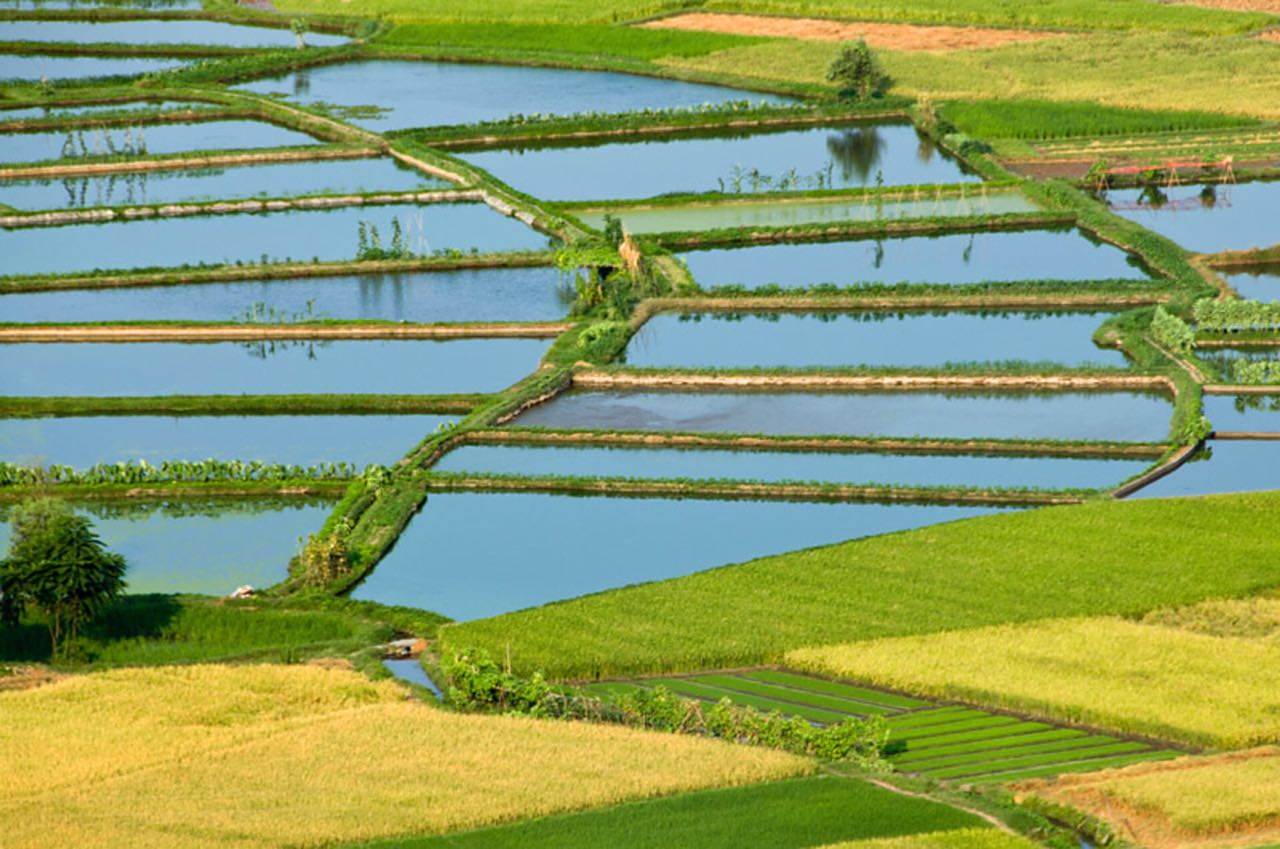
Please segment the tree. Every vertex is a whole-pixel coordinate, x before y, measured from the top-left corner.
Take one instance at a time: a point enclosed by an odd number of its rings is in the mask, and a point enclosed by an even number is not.
[[[297,50],[306,48],[305,39],[305,35],[308,30],[308,24],[304,19],[298,18],[294,18],[291,22],[290,26],[295,38]]]
[[[121,555],[107,551],[87,518],[75,514],[61,501],[45,498],[25,502],[14,509],[12,516],[12,535],[8,555],[0,564],[0,619],[15,624],[26,608],[33,607],[46,615],[50,634],[51,658],[56,661],[60,645],[73,644],[82,625],[90,621],[124,591],[127,563]]]
[[[839,84],[841,96],[861,100],[867,99],[881,91],[887,82],[887,78],[880,68],[872,52],[864,40],[847,43],[833,61],[828,70],[827,80]]]

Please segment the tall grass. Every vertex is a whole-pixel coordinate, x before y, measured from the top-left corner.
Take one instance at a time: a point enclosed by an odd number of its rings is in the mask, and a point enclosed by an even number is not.
[[[949,103],[941,110],[942,116],[964,133],[984,139],[1014,138],[1035,140],[1085,136],[1098,136],[1228,128],[1259,125],[1258,121],[1250,118],[1187,110],[1156,110],[1111,108],[1088,102],[1056,102],[1036,99],[1012,100],[960,101]]]
[[[309,846],[448,831],[715,786],[747,784],[811,772],[811,762],[780,753],[692,738],[592,725],[449,713],[404,700],[402,688],[391,682],[373,683],[347,669],[295,666],[198,666],[119,670],[75,677],[39,688],[0,695],[0,764],[0,818],[5,824],[5,849],[31,849],[53,845],[102,847]]]

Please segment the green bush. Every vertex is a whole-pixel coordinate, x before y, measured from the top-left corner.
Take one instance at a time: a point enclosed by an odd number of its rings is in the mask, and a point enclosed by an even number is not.
[[[827,73],[827,80],[839,85],[839,92],[842,97],[858,100],[865,100],[882,93],[888,82],[874,55],[864,40],[860,39],[844,46],[832,62]]]

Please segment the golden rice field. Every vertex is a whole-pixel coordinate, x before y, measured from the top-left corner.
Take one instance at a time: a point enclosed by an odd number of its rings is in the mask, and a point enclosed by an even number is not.
[[[1022,836],[990,828],[975,828],[971,829],[958,829],[894,837],[842,842],[825,846],[820,849],[1032,849],[1037,845]]]
[[[1053,781],[1026,784],[1025,791],[1081,808],[1109,822],[1129,838],[1151,848],[1204,844],[1217,839],[1237,845],[1253,845],[1280,841],[1280,747],[1267,747],[1235,753],[1198,757],[1084,775],[1065,776]]]
[[[54,845],[169,849],[213,845],[235,847],[311,846],[411,834],[432,834],[695,789],[752,783],[811,772],[810,761],[770,750],[615,727],[450,713],[406,700],[398,683],[373,683],[350,670],[309,666],[191,666],[119,670],[70,678],[30,690],[0,693],[0,821],[5,822],[4,849],[24,849]]]
[[[1179,628],[1132,622],[1117,617],[1056,620],[797,650],[785,656],[788,665],[815,672],[831,674],[939,698],[949,698],[1022,711],[1067,722],[1209,746],[1238,748],[1280,740],[1280,646],[1273,641],[1233,636],[1213,636]]]
[[[1147,624],[1167,625],[1214,636],[1236,636],[1280,642],[1280,598],[1260,597],[1254,598],[1209,601],[1183,608],[1154,611],[1143,618]]]

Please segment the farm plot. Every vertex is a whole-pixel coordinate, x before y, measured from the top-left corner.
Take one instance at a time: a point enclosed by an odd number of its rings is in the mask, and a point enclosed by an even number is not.
[[[1160,396],[1131,393],[1009,393],[997,394],[928,392],[718,392],[571,391],[527,411],[514,421],[517,426],[599,430],[666,431],[784,435],[802,434],[919,437],[1147,441],[1162,441],[1168,429],[1171,406]]]
[[[181,109],[185,111],[193,111],[218,108],[199,101],[176,100],[164,98],[104,102],[79,105],[53,104],[42,106],[0,108],[0,122],[7,122],[46,119],[54,120],[69,119],[76,119],[107,113],[114,114],[142,111],[157,111]]]
[[[1073,230],[1033,230],[1012,232],[984,232],[832,242],[784,243],[699,250],[678,254],[689,268],[696,283],[705,290],[728,285],[755,291],[769,286],[800,290],[826,284],[845,286],[874,283],[899,283],[953,285],[993,282],[1049,280],[1091,281],[1109,279],[1142,280],[1151,278],[1134,257],[1111,245],[1094,241]]]
[[[17,848],[46,846],[51,841],[109,847],[191,845],[190,829],[198,829],[202,840],[256,847],[335,843],[436,834],[706,788],[745,785],[809,774],[812,762],[776,752],[680,736],[611,727],[449,713],[405,700],[402,688],[393,682],[374,683],[350,670],[307,666],[240,665],[118,670],[81,676],[31,690],[0,694],[9,734],[0,744],[7,769],[1,794],[7,845]],[[942,826],[968,818],[926,802]],[[64,766],[51,784],[48,767],[52,761]],[[422,805],[423,788],[431,788],[433,804]],[[366,788],[353,801],[352,787]]]
[[[1267,302],[1280,301],[1280,266],[1259,266],[1250,268],[1232,269],[1220,272],[1232,289],[1245,299]]]
[[[22,54],[0,54],[0,80],[36,80],[40,79],[59,80],[84,80],[103,77],[130,76],[176,69],[188,63],[172,58],[113,57]]]
[[[922,188],[897,193],[879,192],[873,195],[846,198],[790,198],[783,200],[730,200],[713,203],[665,204],[646,205],[642,203],[601,207],[571,208],[576,217],[592,227],[603,229],[606,214],[619,218],[628,232],[639,234],[686,232],[739,228],[779,228],[852,222],[890,221],[903,219],[987,216],[1035,212],[1039,209],[1020,193],[979,188],[966,192],[967,184],[961,183],[959,192]]]
[[[447,340],[276,341],[193,343],[8,343],[2,348],[8,368],[0,379],[0,396],[55,397],[281,394],[438,394],[490,392],[505,388],[536,368],[547,341],[534,339],[465,339]]]
[[[787,654],[787,662],[806,670],[845,676],[912,692],[1025,711],[1038,716],[1208,746],[1237,748],[1280,740],[1280,663],[1280,647],[1268,641],[1236,636],[1212,636],[1176,627],[1107,618],[1061,620],[796,650]],[[1107,668],[1109,675],[1097,676],[1098,668]]]
[[[1240,184],[1196,184],[1163,188],[1111,190],[1106,193],[1106,200],[1117,213],[1172,239],[1189,250],[1207,253],[1269,247],[1280,241],[1272,222],[1280,205],[1280,183],[1252,182]]]
[[[764,191],[848,188],[880,184],[893,185],[957,183],[978,180],[908,124],[851,124],[847,125],[722,136],[682,137],[559,147],[525,147],[464,153],[460,157],[527,193],[552,201],[638,198],[673,193],[758,193]]]
[[[1094,333],[1113,313],[1078,313],[952,312],[774,313],[667,313],[651,317],[631,339],[622,358],[627,365],[642,368],[807,368],[853,366],[941,367],[959,363],[1032,361],[1070,366],[1093,365],[1126,366],[1126,357],[1118,350],[1103,350],[1091,341]]]
[[[1203,401],[1205,412],[1219,434],[1226,432],[1264,433],[1280,433],[1280,397],[1268,395],[1206,395]]]
[[[424,175],[385,158],[316,161],[236,167],[124,172],[105,175],[76,175],[0,181],[0,204],[24,211],[128,206],[252,198],[267,198],[419,191],[449,188],[453,185]]]
[[[361,224],[378,229],[388,250],[398,221],[403,234],[405,255],[430,255],[436,252],[488,252],[540,250],[548,244],[545,236],[481,204],[459,203],[426,205],[384,205],[177,218],[165,218],[0,230],[0,249],[5,255],[4,272],[8,275],[47,275],[137,268],[182,267],[236,263],[354,260],[359,254]]]
[[[1280,441],[1211,440],[1186,463],[1171,474],[1140,489],[1135,495],[1144,498],[1187,496],[1280,489]]]
[[[351,123],[376,131],[430,125],[457,125],[505,119],[513,115],[615,112],[696,106],[745,100],[776,103],[787,99],[722,87],[614,73],[495,65],[384,61],[362,61],[315,68],[240,85],[243,90],[264,94],[279,94],[302,104],[328,103],[349,109],[371,106],[375,109],[359,109]],[[428,100],[420,94],[428,90],[434,93]]]
[[[83,20],[11,20],[0,22],[0,42],[73,43],[84,44],[105,43],[143,46],[161,44],[204,44],[225,47],[252,48],[293,47],[296,39],[289,29],[247,26],[214,21],[188,20],[87,21]],[[312,46],[323,47],[340,45],[348,41],[347,37],[322,33],[307,33],[304,40]]]
[[[888,758],[897,769],[938,779],[974,784],[1011,781],[1070,772],[1084,772],[1176,756],[1173,752],[1141,742],[959,706],[946,706],[881,690],[775,669],[755,669],[587,685],[585,691],[607,699],[640,688],[661,688],[683,697],[714,703],[724,699],[740,705],[802,718],[819,726],[872,716],[885,717],[894,749],[902,749]]]
[[[320,144],[317,139],[302,132],[262,121],[246,120],[215,120],[203,122],[139,124],[133,126],[9,133],[0,136],[4,151],[2,160],[9,165],[39,162],[62,165],[73,165],[84,159],[135,157],[149,155],[287,147]],[[9,199],[12,194],[0,198],[9,206]]]
[[[297,551],[297,540],[316,530],[333,507],[333,500],[313,498],[260,498],[249,500],[184,500],[81,503],[76,508],[91,517],[105,545],[127,557],[129,593],[203,593],[223,597],[243,585],[266,587],[285,579],[288,560]],[[0,508],[0,550],[8,550],[9,528],[5,509]]]

